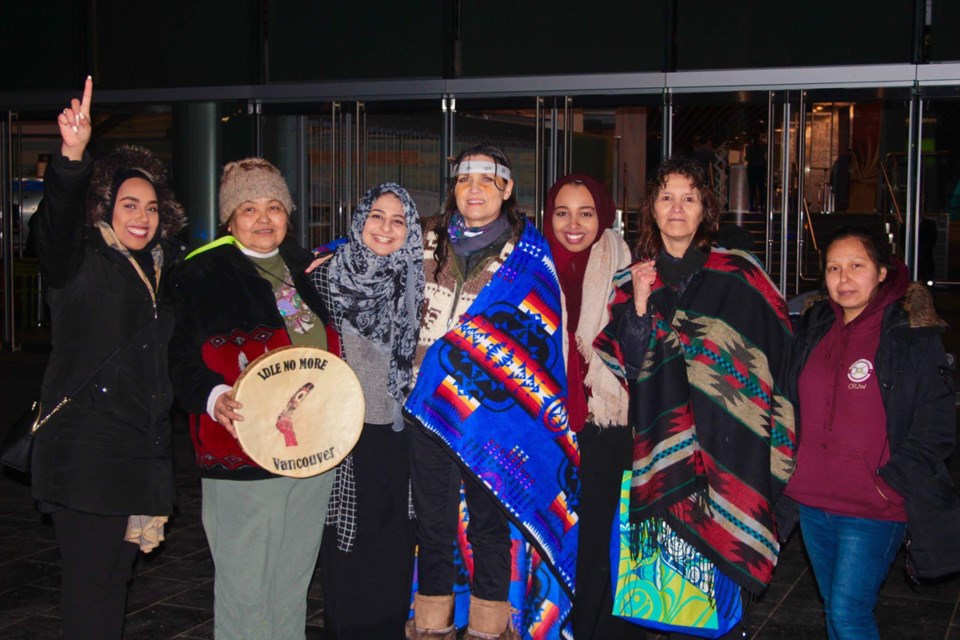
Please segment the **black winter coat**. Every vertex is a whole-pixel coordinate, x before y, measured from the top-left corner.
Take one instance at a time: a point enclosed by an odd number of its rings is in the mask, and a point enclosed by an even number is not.
[[[912,568],[919,577],[936,577],[960,570],[960,502],[944,461],[954,450],[956,431],[954,385],[940,336],[945,326],[934,311],[930,295],[923,285],[914,283],[901,301],[885,308],[875,365],[887,419],[890,459],[879,471],[880,476],[904,498],[908,519],[908,546]],[[793,372],[791,379],[795,384],[810,354],[837,318],[827,300],[813,305],[803,316],[794,339]]]
[[[173,327],[172,310],[164,301],[162,284],[155,305],[149,291],[126,256],[109,247],[98,228],[84,225],[84,198],[93,168],[89,159],[73,162],[57,155],[45,175],[45,196],[30,225],[47,288],[47,299],[52,315],[52,349],[41,392],[43,411],[47,412],[68,394],[72,400],[37,432],[33,456],[32,489],[34,499],[90,513],[108,515],[164,515],[172,513],[174,501],[170,412],[173,396],[167,372],[167,346]],[[184,248],[177,243],[164,241],[164,273]]]
[[[280,313],[271,284],[235,245],[221,242],[200,249],[171,274],[169,285],[176,312],[176,327],[170,346],[171,376],[177,397],[182,407],[190,413],[190,430],[196,453],[196,460],[204,477],[238,480],[252,480],[273,477],[271,473],[257,465],[241,448],[238,441],[206,413],[206,404],[211,391],[219,384],[233,385],[247,363],[268,351],[292,344],[284,320]],[[317,315],[327,331],[328,347],[334,354],[338,352],[325,308],[304,270],[313,259],[313,254],[288,237],[279,245],[279,252],[290,273],[294,285],[303,302]]]

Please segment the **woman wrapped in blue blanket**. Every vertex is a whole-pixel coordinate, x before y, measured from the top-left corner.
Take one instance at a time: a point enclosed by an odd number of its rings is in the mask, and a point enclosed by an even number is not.
[[[787,395],[790,326],[785,302],[758,263],[746,252],[711,248],[710,237],[717,229],[719,206],[698,165],[686,159],[668,159],[660,166],[641,215],[637,262],[619,276],[621,283],[614,300],[613,319],[595,343],[600,355],[630,386],[629,421],[635,433],[629,507],[633,551],[644,561],[662,561],[703,592],[702,601],[715,605],[734,589],[749,599],[768,585],[780,551],[771,507],[792,473],[796,444],[793,407]],[[651,618],[645,613],[634,618],[661,630],[708,635],[685,618]],[[723,611],[725,623],[717,625],[710,637],[724,634],[741,616],[740,598],[733,596]],[[647,608],[647,612],[662,611],[672,595],[661,585],[662,601]]]
[[[572,593],[577,530],[575,517],[577,450],[567,425],[559,284],[546,242],[518,210],[510,164],[499,149],[488,145],[467,149],[457,158],[442,215],[424,236],[425,302],[415,362],[416,384],[405,405],[410,428],[411,475],[419,548],[415,613],[406,630],[409,638],[454,638],[455,547],[463,551],[463,565],[473,571],[466,638],[558,637],[568,615]],[[460,499],[461,481],[467,498],[466,546],[458,535],[461,528]],[[511,531],[519,531],[525,545],[511,540]],[[511,589],[512,577],[523,585]]]

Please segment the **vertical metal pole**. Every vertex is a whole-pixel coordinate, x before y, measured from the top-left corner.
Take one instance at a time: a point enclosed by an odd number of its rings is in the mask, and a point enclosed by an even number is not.
[[[665,89],[663,93],[663,106],[661,152],[661,159],[665,159],[673,154],[673,125],[674,111],[672,103],[672,95],[668,89]]]
[[[176,176],[177,193],[189,216],[189,244],[197,248],[211,241],[216,237],[219,220],[218,196],[220,172],[220,123],[218,105],[214,102],[191,102],[174,105],[174,165],[177,169]]]
[[[365,109],[365,103],[358,103],[358,123],[360,126],[360,137],[358,143],[358,151],[359,155],[358,168],[358,183],[360,187],[357,200],[358,202],[369,186],[367,179],[368,161],[368,142],[367,113]],[[402,152],[402,138],[401,141],[401,158],[403,157]]]
[[[562,168],[562,175],[566,175],[572,172],[573,148],[573,136],[574,130],[572,121],[573,117],[572,101],[572,97],[564,97],[564,142],[563,146],[564,152]]]
[[[905,250],[904,259],[910,270],[913,279],[918,278],[919,223],[920,223],[922,192],[921,186],[922,170],[922,136],[923,100],[915,87],[911,97],[909,120],[908,149],[908,174],[905,219]]]
[[[22,258],[24,251],[26,232],[24,224],[23,205],[23,181],[24,173],[22,163],[22,122],[17,113],[16,121],[16,131],[11,137],[12,161],[12,172],[13,180],[11,184],[16,184],[16,193],[15,198],[17,206],[18,216],[17,224],[19,231],[17,235],[17,248],[15,257]]]
[[[364,182],[361,171],[362,157],[365,153],[365,149],[361,144],[363,137],[362,133],[365,129],[365,114],[364,103],[357,101],[355,108],[356,120],[354,129],[355,135],[355,150],[354,194],[353,201],[359,204],[364,188]]]
[[[331,103],[331,115],[330,156],[331,172],[330,209],[331,239],[337,239],[340,234],[340,222],[341,208],[339,184],[340,174],[339,168],[340,164],[338,156],[339,148],[337,137],[339,132],[338,119],[340,115],[340,103],[335,101]]]
[[[614,151],[613,164],[614,169],[612,179],[612,190],[615,206],[616,218],[614,227],[623,238],[625,232],[624,220],[625,206],[625,193],[623,187],[622,144],[622,140],[621,136],[613,136]]]
[[[13,112],[7,112],[7,117],[0,124],[0,179],[3,183],[0,187],[0,214],[2,225],[0,229],[0,252],[2,256],[4,293],[3,308],[4,345],[16,351],[15,343],[13,277],[12,267],[13,249],[13,227],[12,204],[12,157],[11,143]]]
[[[805,102],[806,92],[801,90],[799,106],[797,132],[797,170],[798,168],[796,207],[797,214],[796,227],[796,268],[793,295],[799,294],[800,282],[800,269],[804,237],[803,231],[805,178],[805,148],[806,114]]]
[[[440,162],[440,187],[438,191],[440,198],[440,206],[441,212],[447,199],[447,186],[450,182],[452,169],[451,164],[457,156],[456,149],[457,125],[457,100],[455,96],[447,95],[440,102],[443,112],[443,131],[441,132],[440,151],[443,156]]]
[[[356,177],[353,170],[354,134],[354,114],[347,110],[344,114],[345,121],[342,131],[344,142],[343,152],[344,158],[344,166],[342,187],[343,201],[341,226],[345,235],[350,228],[349,217],[353,207],[354,186],[356,181]]]
[[[309,231],[312,220],[313,212],[310,201],[310,178],[308,156],[309,145],[307,140],[308,122],[306,115],[293,116],[294,157],[297,179],[296,187],[297,191],[297,201],[300,207],[298,230],[300,245],[312,249],[323,239],[312,237]]]
[[[248,110],[251,114],[253,118],[255,150],[257,156],[261,158],[264,154],[263,132],[262,111],[262,104],[260,100],[255,100],[250,103]]]
[[[769,274],[772,268],[773,222],[774,165],[775,152],[774,138],[775,128],[774,124],[775,116],[775,95],[773,91],[768,91],[767,141],[767,175],[765,201],[765,211],[766,215],[765,226],[765,251],[764,266]]]
[[[450,114],[448,106],[448,98],[445,96],[441,98],[441,109],[442,113],[441,132],[440,156],[438,183],[439,207],[442,208],[444,204],[446,187],[448,180],[448,176],[449,168],[452,156],[452,125],[450,121]]]
[[[543,217],[543,163],[542,161],[544,153],[543,143],[544,111],[543,98],[538,96],[535,99],[535,153],[534,157],[535,163],[535,212],[534,210],[535,223],[538,229],[542,229]]]
[[[550,151],[547,157],[548,162],[547,165],[548,170],[547,183],[552,185],[558,180],[559,148],[559,142],[558,119],[559,111],[556,105],[555,100],[550,112]]]
[[[785,296],[787,281],[788,243],[789,197],[791,170],[790,133],[790,124],[792,116],[792,111],[788,92],[784,99],[783,110],[781,140],[782,159],[781,170],[782,183],[780,204],[781,210],[780,241],[780,265],[779,282],[780,290]]]

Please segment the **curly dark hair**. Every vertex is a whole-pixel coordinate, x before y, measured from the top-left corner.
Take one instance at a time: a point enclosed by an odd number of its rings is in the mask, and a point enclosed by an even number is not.
[[[653,207],[671,175],[680,175],[689,179],[700,196],[703,209],[702,218],[693,240],[700,249],[707,249],[718,229],[721,214],[719,201],[714,191],[708,183],[700,166],[695,160],[679,157],[672,157],[664,160],[658,167],[655,180],[648,185],[647,195],[642,206],[640,214],[640,234],[635,252],[638,259],[645,260],[656,259],[662,250],[664,245],[660,231],[656,223]]]
[[[85,207],[87,223],[91,225],[110,218],[112,204],[116,195],[112,193],[115,177],[122,172],[132,170],[140,171],[153,186],[157,194],[159,213],[159,230],[162,237],[172,236],[186,225],[186,218],[182,206],[177,202],[168,182],[168,176],[166,166],[146,148],[129,145],[123,145],[95,162],[86,197]]]
[[[448,228],[452,216],[457,212],[456,193],[457,175],[452,175],[448,185],[446,198],[439,220],[434,225],[434,230],[437,236],[437,245],[434,256],[436,261],[435,278],[439,276],[446,264],[450,243]],[[500,148],[488,143],[473,146],[461,152],[453,162],[454,167],[458,165],[465,159],[472,156],[489,156],[496,165],[502,165],[512,170],[510,162]],[[509,197],[504,202],[500,213],[507,216],[515,241],[522,233],[527,219],[518,209],[516,190],[515,188]],[[495,184],[500,191],[506,190],[507,182],[497,175]]]

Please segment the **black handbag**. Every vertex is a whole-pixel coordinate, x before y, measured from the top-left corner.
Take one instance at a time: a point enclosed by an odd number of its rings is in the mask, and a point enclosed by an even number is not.
[[[29,474],[31,462],[34,438],[37,431],[71,399],[65,397],[50,413],[43,415],[40,400],[35,400],[30,408],[21,415],[13,424],[9,430],[0,449],[0,463],[23,474]]]

